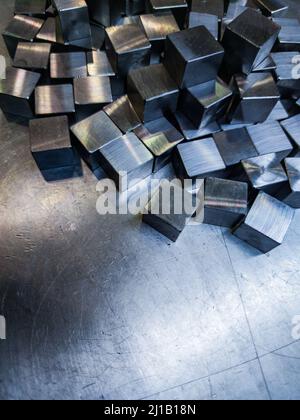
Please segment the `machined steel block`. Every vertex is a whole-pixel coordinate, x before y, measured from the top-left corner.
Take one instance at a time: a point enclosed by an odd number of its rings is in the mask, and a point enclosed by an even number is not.
[[[134,24],[127,25],[117,26],[106,28],[106,48],[109,59],[115,72],[121,77],[127,77],[128,72],[132,69],[136,69],[140,67],[148,66],[150,63],[151,49],[151,45],[142,29],[138,26]]]
[[[192,4],[191,8],[192,12],[195,12],[208,14],[217,16],[220,21],[223,18],[224,14],[224,0],[192,0]]]
[[[122,133],[114,123],[107,115],[104,111],[101,111],[79,122],[71,127],[71,131],[75,136],[79,143],[79,149],[83,158],[91,169],[95,170],[99,168],[99,150],[114,140],[121,137]]]
[[[197,213],[197,205],[203,206],[203,202],[197,197],[194,199],[193,195],[177,184],[164,181],[155,192],[148,203],[143,214],[143,222],[150,226],[175,243],[180,235],[191,220],[195,212],[195,207]]]
[[[261,191],[244,221],[234,230],[234,235],[246,242],[253,247],[264,253],[267,253],[282,244],[290,226],[294,216],[294,210],[290,207],[274,198]]]
[[[85,0],[88,6],[91,19],[97,22],[106,27],[112,26],[118,24],[122,18],[125,14],[126,10],[126,0]]]
[[[44,21],[41,19],[27,16],[23,15],[15,15],[6,28],[2,34],[4,40],[9,53],[11,57],[14,57],[19,42],[33,42],[43,25]]]
[[[182,180],[189,179],[195,180],[213,176],[222,176],[226,168],[225,164],[220,154],[212,137],[203,139],[177,145],[177,152],[173,159],[173,163],[177,174]]]
[[[200,26],[205,26],[217,41],[219,37],[219,26],[218,17],[214,15],[205,13],[191,12],[189,14],[188,23],[188,27],[189,29],[194,28]]]
[[[272,58],[276,64],[276,68],[275,72],[277,80],[277,85],[280,92],[283,97],[289,98],[294,95],[300,96],[300,69],[299,71],[300,56],[299,52],[293,51],[288,52],[281,52],[272,54]]]
[[[215,40],[213,36],[204,26],[198,27],[182,31],[168,36],[166,42],[166,54],[164,63],[168,71],[180,88],[184,88],[189,87],[206,82],[210,80],[216,79],[220,66],[224,56],[224,51],[221,45]]]
[[[68,117],[64,116],[60,116],[58,117],[54,117],[31,120],[29,125],[30,137],[31,151],[39,167],[42,171],[52,169],[70,166],[74,166],[75,162],[74,152],[71,143],[69,129]]]
[[[0,107],[4,113],[6,113],[21,116],[27,118],[33,118],[34,115],[33,110],[33,93],[41,76],[39,73],[31,72],[26,70],[10,67],[6,69],[6,77],[4,80],[0,79]]]
[[[172,12],[180,28],[184,27],[188,10],[188,5],[186,0],[147,0],[148,4],[148,7],[151,12],[155,14],[159,14],[167,12]]]
[[[183,141],[184,137],[166,118],[162,117],[162,118],[146,123],[135,129],[134,132],[141,140],[150,151],[154,157],[154,162],[153,173],[157,172],[165,166],[171,161],[172,153],[177,145]]]
[[[111,87],[110,78],[101,76],[91,76],[89,77],[81,77],[74,80],[74,90],[75,104],[81,106],[100,105],[104,105],[113,102]]]
[[[159,118],[169,113],[173,114],[176,111],[179,97],[179,89],[165,68],[161,63],[134,70],[131,70],[128,76],[128,95],[136,112],[141,120],[141,121],[146,122]]]
[[[288,179],[282,165],[278,161],[277,157],[274,153],[262,156],[260,156],[242,161],[243,167],[246,173],[251,185],[254,189],[261,190],[271,195],[275,194],[284,186]]]
[[[281,26],[281,29],[278,38],[278,42],[276,46],[279,51],[295,51],[300,50],[300,21],[296,18],[277,18],[273,20],[277,24]]]
[[[293,147],[287,136],[281,126],[279,122],[275,121],[267,121],[267,122],[253,126],[247,127],[247,130],[256,149],[260,156],[274,153],[276,156],[277,162],[280,162],[292,152]]]
[[[58,19],[63,39],[67,42],[88,38],[91,36],[91,30],[89,20],[89,14],[87,5],[84,0],[52,0],[54,6],[58,14]]]
[[[115,73],[110,63],[106,52],[104,51],[93,51],[87,53],[87,65],[88,75],[91,76],[106,76],[110,77],[115,76]]]
[[[42,115],[65,114],[74,113],[75,109],[73,87],[71,84],[66,84],[62,85],[48,85],[38,86],[35,90],[35,111],[36,115]]]
[[[280,94],[272,75],[268,73],[251,73],[248,77],[243,75],[236,75],[233,80],[232,85],[234,96],[227,115],[228,119],[233,124],[251,124],[262,123],[267,120],[280,98]]]
[[[277,39],[281,27],[253,9],[247,8],[243,13],[227,25],[222,41],[225,51],[225,56],[223,64],[223,69],[229,77],[237,73],[249,74],[256,67],[269,55]]]
[[[86,54],[83,52],[69,52],[65,53],[52,53],[50,56],[50,74],[52,79],[72,79],[87,76],[87,67]]]
[[[153,156],[140,140],[137,137],[134,133],[129,133],[105,145],[100,150],[100,158],[101,166],[110,178],[114,180],[120,192],[124,192],[152,174],[153,164]]]
[[[215,178],[207,178],[205,182],[205,191],[204,214],[204,223],[219,226],[231,228],[235,227],[247,214],[248,208],[248,187],[247,183]]]
[[[288,176],[288,182],[282,190],[278,193],[278,198],[283,201],[288,205],[293,208],[300,209],[300,158],[288,158],[284,161],[286,169]]]
[[[197,128],[202,128],[219,119],[224,116],[230,103],[232,96],[232,90],[219,79],[217,80],[212,80],[205,83],[188,88],[183,91],[179,103],[179,110],[186,115]]]
[[[47,70],[48,68],[51,49],[51,43],[31,42],[20,42],[17,47],[16,53],[14,58],[13,65],[14,67],[18,67],[26,69],[37,70]]]
[[[108,105],[103,109],[106,113],[111,119],[119,128],[125,135],[128,132],[132,131],[142,124],[134,109],[127,95],[124,95],[112,103]]]
[[[286,120],[281,122],[281,125],[292,141],[296,148],[296,153],[299,154],[300,152],[300,114],[297,115],[292,117]]]
[[[25,15],[32,16],[43,17],[47,14],[46,13],[47,0],[15,0],[15,8],[14,10],[15,14],[20,15]]]
[[[283,0],[256,0],[257,3],[264,14],[264,15],[269,16],[275,17],[280,16],[284,16],[288,10],[289,9],[289,5]]]
[[[238,128],[234,129],[213,134],[213,137],[219,151],[227,167],[231,167],[239,164],[243,160],[259,156],[256,149],[246,128]]]

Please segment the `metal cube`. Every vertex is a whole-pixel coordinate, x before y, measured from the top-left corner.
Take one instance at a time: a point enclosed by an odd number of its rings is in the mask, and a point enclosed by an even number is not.
[[[2,34],[4,40],[9,53],[12,58],[13,56],[14,58],[18,43],[23,41],[26,42],[32,42],[34,41],[44,22],[42,19],[21,15],[15,15]]]
[[[145,208],[142,221],[150,226],[175,243],[180,235],[191,220],[197,206],[198,205],[193,206],[193,195],[185,190],[179,185],[165,181],[161,183],[161,185],[153,195]],[[196,198],[197,202],[196,203],[200,206],[204,204]],[[164,199],[164,194],[168,194],[168,200]],[[169,194],[165,192],[168,188]]]
[[[68,119],[65,115],[58,117],[54,117],[31,120],[29,125],[30,137],[31,151],[39,167],[42,171],[52,169],[73,166],[75,162],[74,152],[71,144]]]
[[[297,151],[296,153],[300,153],[300,114],[297,115],[282,122],[281,121],[281,125],[292,141],[296,147]]]
[[[213,15],[218,17],[218,21],[222,19],[224,15],[224,0],[192,0],[192,6],[191,8],[192,12],[195,12],[208,14]]]
[[[288,158],[284,161],[286,169],[288,176],[288,181],[289,181],[278,195],[278,198],[283,201],[288,205],[293,208],[300,209],[300,158]]]
[[[278,162],[280,162],[292,152],[293,147],[287,136],[284,131],[280,125],[278,121],[268,121],[263,124],[259,124],[255,126],[247,127],[247,130],[256,149],[260,155],[264,155],[274,153],[276,156]]]
[[[285,1],[281,0],[256,0],[257,3],[265,15],[274,17],[277,16],[282,16],[288,11],[289,7],[287,3]]]
[[[188,10],[188,5],[186,0],[147,0],[149,5],[149,9],[155,14],[160,14],[166,12],[172,12],[180,28],[183,28],[184,26]]]
[[[248,208],[248,187],[247,183],[233,181],[215,178],[207,178],[205,182],[205,191],[204,214],[204,223],[223,227],[232,228],[236,226],[247,214]]]
[[[87,76],[87,69],[86,54],[83,52],[71,52],[69,53],[55,53],[50,55],[50,72],[51,78],[56,79],[70,79]]]
[[[162,64],[156,64],[150,66],[134,70],[131,70],[128,76],[128,95],[141,121],[146,122],[159,118],[169,113],[173,114],[176,111],[179,97],[179,90],[176,84],[170,76],[165,68]]]
[[[267,119],[280,99],[280,94],[272,75],[268,73],[251,73],[248,77],[241,75],[235,75],[233,82],[234,97],[228,113],[228,120],[232,122],[232,124],[251,124],[262,123],[267,120]]]
[[[135,185],[152,174],[153,162],[153,156],[149,151],[137,137],[134,133],[129,133],[103,146],[100,151],[100,159],[101,165],[110,178],[114,180],[120,192],[123,192]]]
[[[236,236],[250,245],[264,253],[267,253],[282,244],[292,221],[294,216],[294,210],[290,207],[274,198],[261,191],[244,221],[235,229],[234,234]]]
[[[121,77],[126,77],[130,70],[149,65],[150,63],[151,49],[151,45],[146,36],[141,28],[134,24],[128,24],[130,25],[115,26],[106,29],[106,47],[108,56],[115,72]]]
[[[184,114],[179,111],[178,110],[174,116],[176,122],[184,136],[185,140],[195,140],[200,138],[209,136],[214,133],[221,131],[220,125],[216,122],[212,122],[212,123],[205,127],[200,129],[196,128],[193,124]]]
[[[87,65],[88,75],[91,76],[107,76],[111,77],[116,75],[108,59],[107,54],[105,51],[93,51],[87,53]]]
[[[197,85],[186,89],[182,92],[181,96],[179,109],[186,115],[197,128],[203,128],[213,122],[224,116],[230,102],[232,96],[232,92],[227,85],[226,85],[219,79],[217,80],[212,80],[203,84]]]
[[[91,36],[91,30],[89,20],[89,14],[87,5],[84,0],[52,0],[54,6],[58,14],[58,20],[60,25],[60,29],[63,36],[63,39],[67,42],[75,41],[81,39],[87,38]]]
[[[46,12],[47,0],[15,0],[15,8],[14,10],[15,14],[23,15],[34,16],[42,17],[46,15]]]
[[[183,136],[167,119],[163,117],[140,126],[133,131],[141,140],[154,156],[154,163],[153,172],[156,173],[171,161],[172,153],[175,147],[184,140]]]
[[[83,158],[91,169],[95,170],[99,168],[99,150],[112,141],[122,136],[122,133],[104,111],[101,111],[95,114],[72,126],[71,130],[79,142],[79,148]]]
[[[258,153],[250,137],[246,128],[239,128],[213,134],[213,138],[224,161],[227,167],[234,166],[238,164],[243,160],[251,158],[258,156]]]
[[[200,26],[205,26],[217,41],[218,39],[219,32],[219,28],[218,17],[216,16],[211,14],[194,12],[190,12],[188,20],[188,27],[189,29],[194,28]]]
[[[142,124],[134,109],[127,95],[125,95],[108,105],[103,109],[106,113],[119,128],[123,133],[129,132],[135,129]]]
[[[16,53],[14,58],[13,65],[14,67],[18,67],[26,69],[39,70],[47,70],[49,64],[49,60],[51,48],[51,43],[41,43],[31,42],[33,43],[25,42],[20,42],[17,47]]]
[[[272,58],[276,64],[276,68],[275,72],[277,80],[277,85],[282,96],[289,98],[294,95],[296,96],[300,96],[300,78],[297,71],[297,63],[300,62],[300,56],[299,52],[293,51],[295,52],[281,52],[272,54]]]
[[[126,0],[86,0],[89,10],[91,19],[97,22],[106,27],[118,24],[124,15],[126,11]]]
[[[33,118],[33,109],[32,105],[33,93],[40,78],[40,74],[17,68],[10,67],[6,69],[6,77],[4,80],[0,79],[0,107],[3,112],[28,118]]]
[[[38,86],[35,90],[35,109],[36,115],[66,114],[75,112],[74,95],[73,90],[73,86],[70,84],[66,84],[62,85],[48,85]]]
[[[221,45],[215,40],[213,36],[204,26],[201,26],[172,34],[168,36],[166,42],[166,52],[164,64],[172,77],[181,88],[189,87],[206,82],[210,80],[216,79],[220,66],[224,56],[224,51]]]
[[[245,171],[252,187],[258,190],[261,190],[271,195],[273,195],[277,193],[287,181],[288,179],[284,170],[282,166],[278,161],[276,155],[273,153],[264,156],[260,156],[242,161],[242,164]]]
[[[74,87],[75,105],[101,105],[110,103],[113,101],[110,81],[109,77],[95,76],[90,77],[84,77],[78,78],[74,80]]]
[[[222,176],[226,167],[224,162],[216,146],[212,137],[205,139],[184,143],[177,146],[177,153],[173,160],[173,163],[177,174],[182,180],[189,179],[195,180],[213,176]]]
[[[226,73],[230,76],[236,73],[241,73],[248,74],[269,55],[277,39],[280,30],[280,26],[276,24],[260,13],[253,9],[247,8],[243,13],[227,25],[222,41],[225,51],[225,56],[223,66]]]

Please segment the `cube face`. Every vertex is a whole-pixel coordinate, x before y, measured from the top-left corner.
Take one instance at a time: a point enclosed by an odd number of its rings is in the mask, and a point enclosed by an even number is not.
[[[141,28],[134,24],[128,24],[130,25],[115,26],[106,29],[106,47],[108,56],[114,70],[120,77],[126,77],[130,69],[138,68],[142,66],[150,65],[151,44],[149,42]]]
[[[172,13],[164,15],[156,15],[152,14],[144,15],[140,16],[141,23],[146,34],[148,39],[151,43],[157,41],[164,41],[168,35],[180,31],[179,27]]]
[[[299,147],[300,149],[300,115],[297,115],[293,117],[281,122],[281,125],[285,131],[290,137],[296,145],[298,149]]]
[[[232,96],[232,91],[224,84],[220,81],[213,80],[203,84],[194,86],[194,87],[186,89],[181,96],[180,109],[193,123],[195,127],[202,128],[217,120],[223,115],[224,115]]]
[[[262,10],[265,15],[268,16],[279,16],[284,15],[285,11],[286,13],[289,7],[286,3],[281,0],[256,0],[259,6]]]
[[[293,151],[293,147],[285,133],[277,121],[268,121],[263,124],[259,124],[255,126],[247,127],[247,130],[255,147],[260,155],[264,155],[274,153],[278,162],[279,162],[286,157]]]
[[[298,51],[300,48],[300,23],[298,19],[288,18],[277,18],[273,20],[280,26],[281,26],[281,30],[279,34],[278,41],[279,41],[277,47],[279,51]]]
[[[35,91],[35,109],[37,115],[43,115],[60,114],[71,113],[75,112],[74,98],[73,89],[73,85],[56,85],[48,86],[46,85],[37,87]]]
[[[103,146],[100,151],[100,155],[101,166],[116,183],[121,193],[152,174],[153,162],[153,156],[138,138],[132,133],[126,135]]]
[[[248,187],[246,183],[214,178],[207,178],[205,184],[205,200],[204,223],[225,227],[232,228],[238,224],[247,214],[248,206]]]
[[[106,113],[119,128],[123,133],[130,132],[142,124],[134,109],[127,95],[123,96],[104,108],[104,110]]]
[[[105,104],[110,103],[113,101],[110,81],[109,77],[95,76],[93,77],[85,77],[79,78],[74,80],[74,85],[75,105],[86,105]]]
[[[15,14],[34,16],[44,16],[46,13],[46,0],[16,0],[15,5]]]
[[[20,42],[17,47],[17,48],[13,64],[15,67],[19,67],[27,69],[35,69],[46,70],[48,67],[51,48],[51,43],[38,43]]]
[[[192,123],[184,114],[179,111],[177,111],[175,115],[175,119],[186,140],[194,140],[209,136],[213,134],[221,131],[220,125],[216,122],[214,122],[203,128],[199,129],[196,128]]]
[[[108,59],[107,55],[105,51],[93,51],[87,53],[87,61],[88,75],[91,76],[115,76],[115,73]]]
[[[203,0],[193,0],[192,3],[192,10],[193,12],[204,13],[212,15],[217,16],[220,21],[223,18],[224,14],[224,1],[222,0],[209,0],[211,1]]]
[[[285,160],[285,165],[287,172],[289,180],[289,184],[288,189],[286,195],[283,200],[285,203],[293,208],[300,209],[300,158],[289,158]]]
[[[54,5],[58,12],[60,27],[64,40],[68,42],[75,41],[81,39],[87,38],[91,36],[91,31],[89,21],[89,15],[87,6],[85,0],[68,0],[67,4],[64,0],[53,0]]]
[[[69,53],[56,53],[50,55],[50,70],[51,78],[56,79],[70,79],[87,76],[87,71],[86,54],[83,52],[71,52]]]
[[[176,112],[179,95],[179,91],[176,85],[162,64],[158,64],[147,67],[131,71],[128,76],[128,95],[140,119],[144,122],[150,121],[161,117],[166,113],[172,113]]]
[[[255,201],[244,222],[239,225],[234,232],[236,236],[250,244],[252,246],[265,253],[270,251],[280,245],[283,241],[294,216],[294,210],[285,204],[270,196],[262,192],[261,192]]]
[[[258,156],[258,153],[246,129],[244,128],[240,128],[213,134],[214,140],[223,159],[225,163],[228,167],[238,164],[243,160],[244,160]]]
[[[188,87],[203,83],[216,78],[224,55],[224,50],[205,27],[201,26],[176,33],[167,37],[166,46],[166,55],[164,63],[171,76],[181,88]]]

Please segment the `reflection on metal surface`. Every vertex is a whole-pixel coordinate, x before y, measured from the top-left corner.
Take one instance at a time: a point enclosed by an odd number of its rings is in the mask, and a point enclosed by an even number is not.
[[[166,39],[167,35],[177,32],[180,30],[174,17],[172,13],[171,14],[153,15],[154,14],[142,15],[140,17],[141,23],[144,30],[150,42],[158,41],[162,41]]]
[[[256,1],[263,12],[266,16],[280,16],[285,14],[283,13],[286,13],[289,7],[284,0],[256,0]]]
[[[87,64],[88,72],[89,76],[115,76],[115,72],[114,72],[110,63],[108,59],[107,54],[105,51],[94,51],[92,52],[88,52],[87,55]]]
[[[188,5],[186,1],[187,0],[147,0],[150,4],[150,10],[156,14],[159,13],[168,12],[172,12],[175,17],[178,24],[180,28],[183,28],[185,22],[188,9]]]
[[[50,72],[51,78],[56,79],[60,78],[63,79],[70,79],[87,76],[86,58],[86,54],[83,52],[69,52],[67,53],[56,53],[50,55]]]
[[[216,122],[213,122],[207,126],[201,129],[197,129],[187,117],[179,111],[177,111],[175,115],[175,118],[186,140],[193,140],[198,139],[202,137],[206,137],[214,133],[221,131],[220,125]]]
[[[74,96],[73,91],[73,86],[68,84],[63,85],[52,85],[38,86],[35,91],[35,106],[36,114],[39,115],[58,114],[71,113],[75,112]]]
[[[124,133],[131,131],[138,127],[141,123],[141,122],[136,113],[127,95],[125,95],[105,107],[104,110],[106,113],[119,128]]]
[[[14,67],[21,67],[27,69],[39,69],[46,70],[48,67],[51,48],[51,43],[36,43],[20,42],[18,45],[13,63]]]
[[[78,105],[103,104],[111,103],[113,99],[111,91],[111,86],[109,77],[93,76],[95,77],[81,77],[74,80],[74,88],[75,104]]]

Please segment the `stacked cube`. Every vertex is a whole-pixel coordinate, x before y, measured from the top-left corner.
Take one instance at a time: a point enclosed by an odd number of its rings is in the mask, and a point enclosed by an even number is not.
[[[6,79],[0,81],[0,106],[4,112],[32,120],[29,125],[32,153],[41,171],[68,169],[68,177],[74,176],[78,153],[96,175],[103,169],[122,192],[172,164],[179,180],[171,199],[185,193],[189,182],[189,197],[198,196],[197,221],[232,229],[235,235],[263,252],[267,252],[282,243],[292,219],[294,208],[299,208],[300,162],[300,91],[299,78],[300,22],[288,17],[288,6],[285,1],[261,0],[100,0],[16,0],[15,14],[2,35],[14,63],[7,70]],[[143,220],[172,240],[176,240],[193,214],[191,209],[181,214],[165,215],[159,204],[161,196],[156,192],[151,199]]]

